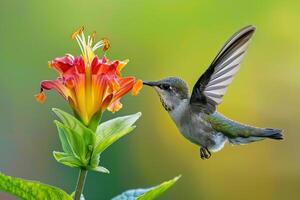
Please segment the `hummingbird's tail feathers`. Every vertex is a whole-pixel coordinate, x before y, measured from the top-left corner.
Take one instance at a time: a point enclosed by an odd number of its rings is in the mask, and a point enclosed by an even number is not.
[[[247,144],[249,143],[258,141],[263,140],[266,138],[264,137],[251,136],[247,137],[242,137],[228,138],[229,143],[233,145],[238,145]]]
[[[264,137],[277,140],[282,140],[283,138],[282,130],[278,129],[268,128],[266,128],[261,137]]]
[[[279,140],[282,140],[283,138],[282,130],[278,129],[266,128],[260,128],[252,127],[252,134],[248,136],[244,135],[244,136],[239,135],[238,137],[229,137],[228,140],[230,144],[236,145],[245,144],[257,141],[263,140],[267,138]]]
[[[278,140],[283,139],[282,130],[278,129],[266,128],[260,128],[247,125],[237,122],[236,122],[225,117],[216,111],[215,113],[211,115],[207,115],[207,119],[215,130],[225,135],[228,139],[229,143],[234,144],[245,144],[265,139],[265,138],[276,139]]]

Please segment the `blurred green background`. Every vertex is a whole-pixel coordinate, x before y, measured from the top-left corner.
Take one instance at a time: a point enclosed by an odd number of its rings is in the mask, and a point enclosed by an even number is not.
[[[61,187],[71,193],[75,186],[78,170],[66,167],[56,162],[52,156],[52,151],[61,149],[56,129],[52,121],[56,118],[50,111],[50,107],[58,107],[70,111],[68,106],[55,92],[47,93],[47,101],[41,107],[32,96],[39,91],[39,82],[44,79],[56,79],[56,73],[47,67],[47,61],[67,53],[79,54],[79,49],[76,43],[70,40],[70,34],[80,26],[85,25],[87,31],[97,30],[98,39],[105,35],[111,39],[112,47],[107,54],[110,59],[130,59],[131,61],[124,72],[142,79],[157,79],[167,76],[179,76],[186,80],[191,86],[210,63],[225,41],[236,31],[245,25],[252,24],[258,28],[247,55],[237,76],[230,87],[219,110],[227,117],[256,126],[282,128],[285,132],[285,141],[266,140],[245,146],[234,146],[226,145],[223,151],[214,154],[210,160],[202,161],[199,157],[198,147],[185,140],[179,133],[169,117],[162,107],[155,92],[145,87],[137,98],[129,95],[123,99],[124,108],[116,114],[105,112],[105,119],[141,111],[143,114],[134,133],[120,140],[103,154],[102,165],[111,170],[111,175],[89,173],[84,194],[88,200],[104,200],[109,199],[127,189],[150,186],[180,174],[184,175],[175,187],[162,196],[161,199],[181,200],[240,199],[300,199],[300,152],[299,148],[300,110],[299,104],[300,78],[299,56],[300,50],[300,1],[269,0],[265,1],[213,1],[187,0],[183,1],[165,0],[142,1],[138,0],[101,1],[57,0],[48,1],[32,0],[0,0],[0,88],[1,92],[0,103],[1,116],[0,121],[1,132],[0,139],[0,170],[6,174],[40,181]],[[0,199],[15,199],[1,193]]]

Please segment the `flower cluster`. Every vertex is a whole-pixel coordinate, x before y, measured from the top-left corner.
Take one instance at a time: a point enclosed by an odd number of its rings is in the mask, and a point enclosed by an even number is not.
[[[109,61],[104,55],[101,59],[94,52],[101,47],[103,51],[107,51],[110,46],[109,41],[105,38],[93,45],[95,41],[95,33],[94,33],[86,38],[82,27],[72,35],[72,38],[77,40],[82,53],[78,56],[73,56],[69,54],[55,59],[49,62],[49,66],[58,72],[59,76],[56,80],[45,80],[41,82],[41,92],[35,96],[38,102],[43,103],[45,99],[44,90],[55,90],[66,100],[67,100],[78,117],[86,125],[88,125],[94,116],[102,113],[107,109],[114,113],[123,107],[120,101],[121,97],[131,91],[132,95],[137,95],[142,86],[142,80],[137,80],[133,77],[122,77],[121,71],[128,62],[128,60],[122,61],[117,60],[113,61]]]

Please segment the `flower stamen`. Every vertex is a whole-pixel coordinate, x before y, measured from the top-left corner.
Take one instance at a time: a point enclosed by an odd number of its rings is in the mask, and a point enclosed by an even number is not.
[[[96,39],[96,31],[93,31],[91,38],[91,39],[93,43]]]
[[[71,35],[71,38],[73,39],[77,38],[75,37],[79,35],[84,31],[84,27],[83,26],[81,27]]]
[[[87,66],[90,66],[91,62],[95,56],[94,52],[98,49],[98,48],[103,47],[103,51],[107,51],[109,49],[110,45],[110,43],[108,39],[106,38],[104,38],[98,42],[93,46],[93,42],[95,42],[96,37],[96,33],[95,31],[90,35],[86,38],[84,34],[84,29],[82,26],[81,28],[72,34],[71,38],[76,40],[79,46],[82,53],[82,55],[84,59],[87,64]]]
[[[110,43],[108,39],[109,38],[104,38],[102,39],[103,43],[103,51],[107,51],[110,47]]]

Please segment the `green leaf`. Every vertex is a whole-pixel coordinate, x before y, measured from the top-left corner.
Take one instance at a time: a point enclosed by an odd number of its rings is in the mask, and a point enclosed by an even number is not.
[[[62,190],[53,186],[48,185],[33,181],[28,181],[23,179],[10,177],[0,173],[0,191],[3,191],[11,194],[24,200],[35,200],[39,199],[50,200],[72,200],[72,197]]]
[[[95,145],[96,137],[93,131],[85,126],[85,125],[73,116],[68,113],[61,110],[57,108],[52,108],[53,112],[58,116],[65,126],[77,133],[81,135],[84,140],[86,145],[90,145],[94,146]]]
[[[141,113],[140,112],[135,114],[127,116],[121,117],[116,118],[103,123],[98,126],[96,133],[96,143],[97,145],[94,151],[95,154],[98,154],[102,152],[109,146],[118,139],[132,131],[135,127],[136,126],[132,126],[138,119],[141,115]]]
[[[134,126],[127,128],[122,130],[122,131],[114,133],[112,135],[105,137],[107,138],[102,138],[97,145],[94,151],[94,154],[99,154],[101,153],[108,147],[113,143],[125,135],[131,132],[135,127],[136,126]]]
[[[179,175],[171,180],[164,182],[161,184],[157,186],[152,187],[147,189],[139,189],[129,190],[113,198],[112,200],[152,200],[156,198],[174,185],[181,176],[182,175]]]
[[[99,166],[100,155],[104,150],[118,139],[132,131],[135,127],[133,125],[141,115],[141,113],[137,113],[129,116],[119,117],[101,124],[97,128],[96,134],[91,129],[87,127],[81,122],[77,119],[71,115],[63,111],[56,108],[53,108],[54,113],[59,117],[62,122],[55,121],[58,131],[64,153],[60,152],[54,152],[53,154],[56,160],[61,163],[73,167],[80,167],[104,173],[109,173],[109,171],[103,167]],[[97,124],[96,121],[102,116],[98,114],[95,118],[95,121],[93,122],[93,126]]]
[[[67,127],[61,123],[57,121],[54,121],[57,127],[60,137],[63,148],[63,150],[67,153],[71,154],[71,153],[76,157],[78,157],[84,164],[86,161],[86,156],[88,151],[88,147],[86,146],[82,136],[73,130]],[[71,152],[68,150],[71,149]]]
[[[107,173],[108,174],[111,172],[109,170],[104,167],[100,166],[98,166],[94,168],[90,168],[91,170],[102,173]]]
[[[101,120],[102,115],[102,111],[98,111],[100,112],[95,113],[91,119],[88,125],[88,126],[92,131],[96,131],[97,127],[98,127],[99,123]]]
[[[68,166],[75,167],[93,168],[99,164],[97,160],[93,162],[94,164],[93,166],[89,166],[93,151],[95,147],[96,139],[96,134],[92,130],[88,128],[81,122],[77,119],[71,115],[57,108],[53,108],[54,113],[60,118],[62,122],[54,121],[57,127],[62,145],[63,150],[67,154],[58,153],[54,153],[54,156],[57,161]],[[97,158],[95,156],[94,160]]]
[[[66,131],[65,132],[64,128],[60,127],[60,123],[56,121],[53,122],[56,124],[59,136],[64,152],[71,154],[73,154],[74,153],[72,147],[72,145],[71,145],[69,140],[68,139]]]
[[[54,151],[53,154],[54,158],[60,163],[61,163],[70,167],[81,167],[83,164],[79,159],[72,155],[62,152],[58,152]]]
[[[88,166],[92,169],[93,169],[99,165],[100,159],[100,154],[94,154],[94,152],[90,160],[90,166]]]

